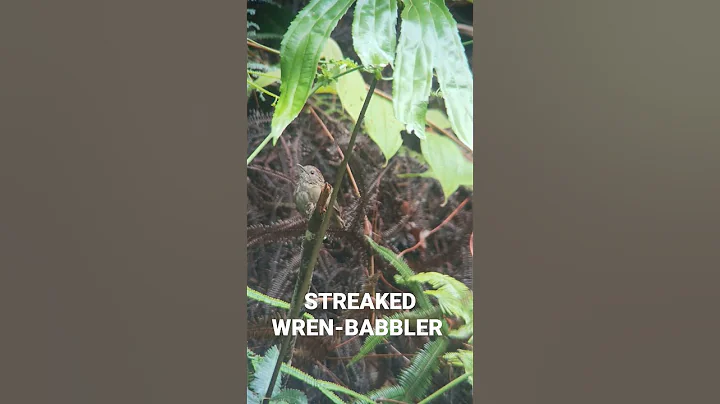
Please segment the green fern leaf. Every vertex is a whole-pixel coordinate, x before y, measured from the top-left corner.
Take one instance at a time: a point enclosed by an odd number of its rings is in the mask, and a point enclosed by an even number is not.
[[[254,379],[250,384],[250,389],[256,393],[261,399],[268,389],[274,368],[279,356],[279,352],[276,346],[272,346],[266,353],[265,356],[261,357],[258,361],[254,363],[255,372],[254,373]],[[275,383],[271,397],[274,397],[280,390],[280,382]]]
[[[377,401],[380,399],[384,399],[397,400],[403,397],[405,393],[404,387],[397,385],[393,385],[385,387],[379,389],[368,393],[368,398]],[[355,404],[359,404],[359,402],[355,402]]]
[[[415,273],[402,258],[398,257],[390,250],[377,244],[368,235],[366,238],[373,249],[383,258],[391,264],[396,269],[407,285],[410,290],[415,296],[419,307],[423,309],[430,309],[432,306],[429,300],[423,292],[423,288],[417,283],[408,279],[415,275]]]
[[[400,385],[405,389],[404,401],[408,402],[412,402],[425,394],[430,387],[433,373],[439,370],[439,359],[446,351],[449,341],[446,337],[442,337],[427,343],[423,348],[415,357],[409,367],[405,368],[399,376]]]
[[[457,350],[457,351],[448,353],[442,357],[454,366],[463,367],[466,373],[470,373],[473,372],[473,352],[468,350]],[[468,381],[472,386],[473,383],[472,376],[469,376]]]
[[[268,296],[249,287],[247,287],[247,294],[248,298],[276,307],[290,310],[290,304],[281,300]],[[314,318],[311,314],[307,313],[303,313],[303,317],[307,319],[312,319]]]
[[[419,309],[407,312],[397,313],[390,316],[384,316],[384,320],[397,319],[403,320],[406,319],[421,319],[439,318],[441,313],[440,308],[432,307],[429,309]],[[350,361],[347,366],[350,366],[358,361],[368,354],[374,351],[375,347],[383,341],[387,337],[387,333],[382,335],[373,335],[366,338],[359,352]]]
[[[308,400],[306,395],[302,392],[298,390],[292,389],[285,389],[281,391],[270,400],[270,404],[308,404]]]
[[[472,322],[472,310],[473,306],[472,297],[472,292],[464,284],[452,277],[447,275],[435,272],[428,272],[415,275],[408,279],[420,283],[428,283],[436,290],[429,290],[425,291],[426,294],[436,297],[440,306],[446,314],[456,316],[462,318],[467,324]]]

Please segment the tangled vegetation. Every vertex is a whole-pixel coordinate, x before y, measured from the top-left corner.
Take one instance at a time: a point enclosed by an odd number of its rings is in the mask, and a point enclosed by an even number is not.
[[[248,9],[248,223],[248,371],[248,403],[342,403],[346,402],[457,403],[472,402],[472,75],[470,67],[472,3],[435,0],[313,0],[309,1],[249,0]],[[338,334],[322,337],[277,338],[272,330],[271,319],[299,316],[332,319],[433,318],[442,321],[442,336],[386,336],[351,337]],[[315,310],[311,313],[301,313],[302,296],[308,291],[345,293],[408,292],[415,294],[418,306],[411,310]],[[341,204],[344,228],[329,228],[327,215],[318,208],[310,220],[296,213],[292,197],[297,164],[317,166],[334,189],[321,197]]]

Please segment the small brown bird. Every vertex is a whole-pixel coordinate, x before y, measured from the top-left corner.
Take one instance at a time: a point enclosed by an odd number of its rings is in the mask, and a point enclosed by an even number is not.
[[[309,219],[311,217],[319,198],[323,188],[326,182],[322,174],[319,169],[311,165],[302,166],[298,163],[298,173],[295,190],[293,196],[297,211]],[[335,224],[342,228],[344,227],[344,223],[340,215],[340,209],[336,199],[333,207],[336,213],[332,216]]]

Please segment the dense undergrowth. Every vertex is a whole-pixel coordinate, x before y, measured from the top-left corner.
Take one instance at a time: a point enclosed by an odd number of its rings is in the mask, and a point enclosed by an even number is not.
[[[402,132],[402,148],[388,161],[376,143],[367,136],[358,136],[338,197],[346,229],[329,229],[312,278],[311,292],[388,292],[409,291],[399,277],[398,268],[369,247],[366,235],[394,255],[401,255],[413,273],[441,273],[472,289],[472,190],[461,186],[447,198],[439,181],[414,175],[428,168],[417,136]],[[268,145],[254,157],[248,167],[248,286],[255,291],[286,302],[290,301],[300,262],[302,241],[308,223],[295,210],[292,201],[296,164],[318,166],[329,183],[334,178],[353,127],[353,119],[343,107],[337,93],[318,91],[308,101],[300,114],[286,128],[275,146]],[[412,361],[423,353],[435,350],[440,354],[472,349],[467,339],[435,339],[427,337],[387,337],[360,360],[350,361],[360,352],[367,337],[348,337],[337,335],[325,337],[297,337],[292,356],[292,366],[314,380],[327,381],[364,395],[385,388],[389,394],[408,377],[408,370],[421,365]],[[250,37],[272,49],[279,49],[280,40],[296,10],[304,6],[304,2],[280,1],[276,2],[250,2],[249,7],[256,6],[248,26]],[[286,310],[248,299],[249,336],[249,370],[262,369],[259,355],[272,354],[281,341],[273,333],[271,319],[283,317]],[[257,150],[271,131],[274,98],[260,91],[252,91],[248,99],[248,154]],[[309,389],[310,379],[284,378],[282,388],[292,400],[301,400],[294,390],[302,391],[310,404],[358,399],[341,392],[328,391],[320,385]],[[412,369],[430,378],[424,396],[461,377],[465,370],[449,357],[437,357],[427,364],[433,369]],[[272,94],[279,94],[279,85],[272,84],[273,66],[279,65],[279,55],[265,49],[250,47],[248,69],[268,76],[270,84],[262,87]],[[340,20],[331,37],[350,60],[359,60],[352,46],[351,12]],[[403,314],[395,311],[354,311],[316,310],[311,314],[317,318],[362,319]],[[471,403],[471,384],[459,383],[432,402]],[[392,92],[392,81],[380,81],[378,88],[388,94]],[[442,97],[430,97],[430,107],[445,108]],[[402,392],[395,401],[420,400]]]

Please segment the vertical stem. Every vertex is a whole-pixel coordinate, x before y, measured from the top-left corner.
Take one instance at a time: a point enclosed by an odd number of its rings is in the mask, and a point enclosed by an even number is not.
[[[250,164],[255,157],[259,154],[267,143],[272,139],[271,134],[268,134],[261,144],[259,145],[258,146],[248,158],[247,161],[247,165],[251,165]]]
[[[319,202],[309,224],[309,228],[303,241],[303,249],[299,273],[291,301],[291,306],[287,318],[291,320],[298,318],[304,299],[301,297],[309,291],[313,273],[326,231],[329,227],[332,207],[337,198],[358,133],[378,81],[379,74],[375,74],[356,123],[354,127],[343,159],[337,171],[331,195],[327,203],[328,211],[322,218],[318,229],[317,224],[318,214],[321,208]],[[293,336],[289,334],[283,337],[279,356],[272,375],[268,389],[263,400],[263,404],[269,403],[270,397],[277,381],[281,366],[286,356],[291,356],[294,340]]]

